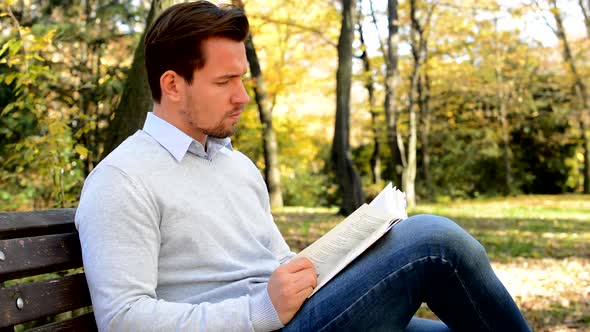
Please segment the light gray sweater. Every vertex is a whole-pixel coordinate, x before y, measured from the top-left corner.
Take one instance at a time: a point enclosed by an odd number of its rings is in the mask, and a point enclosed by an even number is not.
[[[259,171],[248,158],[239,152],[224,147],[210,161],[187,152],[179,161],[153,137],[139,130],[99,164],[87,178],[76,215],[76,225],[80,234],[85,269],[99,331],[268,331],[283,327],[267,293],[267,281],[274,270],[293,255],[274,223],[270,211],[267,190]]]

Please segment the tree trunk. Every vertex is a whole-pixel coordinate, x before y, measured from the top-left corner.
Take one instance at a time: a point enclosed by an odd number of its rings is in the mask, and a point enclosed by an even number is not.
[[[350,128],[349,124],[350,118],[350,99],[352,67],[352,46],[354,34],[354,13],[355,7],[352,0],[342,0],[342,23],[340,35],[338,43],[338,62],[336,90],[336,117],[333,144],[332,146],[331,157],[342,197],[340,209],[340,213],[348,215],[355,211],[359,206],[363,204],[364,200],[360,177],[354,167],[350,157],[350,151],[349,140]]]
[[[589,194],[588,188],[590,188],[590,142],[589,138],[587,134],[587,130],[588,130],[586,122],[582,118],[579,122],[580,129],[582,133],[583,148],[584,162],[584,169],[583,180],[584,178],[583,186],[585,194]]]
[[[379,132],[378,128],[379,124],[377,112],[375,108],[374,81],[370,60],[367,53],[366,48],[361,20],[359,19],[358,24],[358,28],[361,44],[362,53],[361,56],[361,60],[363,61],[364,71],[365,88],[367,89],[368,95],[369,109],[371,117],[371,122],[373,137],[373,142],[374,148],[370,160],[372,180],[373,184],[377,184],[381,182],[381,170],[380,149]]]
[[[418,89],[418,93],[420,113],[420,120],[421,127],[420,134],[422,158],[422,171],[423,179],[426,189],[428,198],[434,198],[434,187],[430,171],[429,139],[431,122],[430,107],[430,79],[427,66],[428,56],[427,50],[424,51],[424,60],[423,73],[419,76]]]
[[[148,111],[152,111],[153,103],[147,78],[147,74],[144,63],[145,58],[144,47],[145,36],[149,27],[152,23],[164,9],[173,4],[175,0],[152,0],[151,8],[147,18],[145,28],[134,54],[134,59],[127,78],[123,94],[118,106],[114,113],[114,117],[110,124],[103,153],[101,155],[101,160],[105,157],[128,137],[143,126]]]
[[[503,157],[505,176],[504,175],[505,187],[505,194],[508,195],[512,194],[513,190],[513,184],[512,169],[511,156],[512,154],[510,146],[510,137],[509,133],[510,131],[508,123],[507,106],[508,101],[506,96],[501,96],[499,101],[500,105],[500,116],[501,128],[502,138],[501,136],[503,151]]]
[[[255,82],[254,86],[255,98],[262,127],[263,150],[265,165],[264,173],[267,186],[269,193],[271,207],[276,208],[283,207],[283,203],[278,156],[278,146],[276,136],[272,122],[272,108],[271,103],[267,96],[265,85],[256,51],[251,34],[245,42],[247,58],[250,68],[251,76]],[[242,0],[233,0],[232,3],[244,10],[244,6]]]
[[[588,128],[588,92],[580,74],[578,73],[575,61],[566,35],[560,10],[557,5],[556,0],[550,0],[551,7],[553,7],[551,11],[555,19],[557,29],[555,32],[562,43],[564,60],[568,66],[574,78],[574,84],[573,89],[577,98],[579,110],[577,114],[581,130],[581,137],[584,153],[584,171],[583,169],[584,185],[583,192],[590,195],[590,153],[589,149],[590,145],[589,138],[586,131]]]
[[[416,202],[415,191],[415,181],[417,165],[416,160],[417,127],[416,124],[416,96],[417,92],[422,60],[423,43],[421,27],[417,17],[417,5],[416,0],[410,0],[411,29],[410,34],[411,50],[413,61],[413,66],[408,97],[409,125],[409,133],[406,163],[404,165],[402,176],[402,188],[406,195],[407,203],[410,207],[415,206]]]
[[[421,96],[417,99],[416,94],[419,94],[419,84],[422,67],[426,60],[427,48],[427,38],[425,34],[425,27],[430,24],[430,20],[434,11],[435,4],[429,5],[423,25],[419,20],[417,14],[418,9],[417,0],[410,0],[410,16],[411,22],[410,37],[411,51],[414,64],[412,72],[408,98],[409,124],[409,134],[407,150],[407,157],[403,158],[402,188],[405,192],[408,206],[413,206],[416,204],[415,189],[415,181],[417,170],[416,154],[417,132],[417,116],[416,107],[420,102]],[[398,135],[398,145],[402,151],[404,150],[401,135]]]
[[[388,22],[388,35],[386,45],[386,54],[384,54],[386,69],[386,73],[384,78],[385,86],[385,96],[384,105],[387,133],[386,131],[387,143],[391,153],[391,164],[393,172],[393,182],[397,185],[401,184],[402,159],[400,150],[397,143],[397,109],[394,96],[395,90],[395,76],[397,71],[398,57],[397,53],[398,45],[398,0],[388,0],[387,14]]]
[[[415,189],[415,181],[417,164],[416,163],[416,145],[417,141],[416,137],[417,133],[416,122],[416,92],[420,67],[420,62],[415,59],[411,77],[410,88],[408,100],[409,120],[409,129],[410,131],[408,140],[407,157],[405,158],[406,162],[403,166],[402,179],[402,188],[406,195],[407,205],[412,208],[416,204]]]
[[[83,40],[79,49],[79,60],[76,66],[78,68],[77,73],[80,79],[77,88],[79,95],[78,105],[80,109],[80,113],[75,115],[76,127],[72,128],[79,136],[78,140],[89,151],[82,162],[84,174],[89,174],[99,160],[99,150],[100,142],[98,120],[98,107],[96,99],[93,97],[94,89],[84,86],[91,83],[96,87],[99,86],[101,49],[99,44],[91,44],[91,28],[97,18],[92,16],[96,9],[96,4],[91,1],[85,1],[82,6],[80,14],[84,17],[84,25],[81,26],[81,37]]]
[[[590,8],[590,0],[587,0],[585,6],[583,0],[579,0],[579,6],[582,12],[587,33],[587,36],[590,37],[590,18],[589,14]]]
[[[496,90],[497,105],[500,113],[501,135],[501,140],[503,153],[504,175],[504,194],[509,195],[513,193],[512,159],[512,152],[510,146],[510,131],[508,121],[508,115],[509,91],[507,90],[502,67],[504,60],[501,53],[497,35],[497,20],[494,20],[495,31],[496,35],[495,42],[495,60]]]
[[[89,35],[88,31],[91,19],[91,5],[90,1],[85,1],[82,8],[85,19],[85,23],[81,28],[84,41],[79,48],[80,54],[80,60],[79,64],[81,68],[79,73],[80,77],[80,82],[77,90],[80,92],[79,103],[80,110],[84,117],[80,119],[81,127],[84,127],[85,123],[92,121],[90,106],[90,93],[92,93],[91,89],[83,88],[80,87],[92,81],[91,76],[89,72],[91,67],[89,63],[90,59]],[[96,147],[92,139],[91,132],[82,132],[79,140],[82,142],[85,147],[91,151]],[[87,156],[83,162],[85,174],[89,174],[93,167],[93,159],[97,157],[96,154],[91,152]]]
[[[262,125],[262,131],[263,149],[265,165],[265,178],[269,193],[271,207],[276,208],[283,207],[283,203],[278,156],[278,146],[276,136],[272,122],[272,109],[266,93],[264,81],[255,49],[253,44],[252,35],[246,41],[246,51],[252,77],[255,83],[254,87],[255,97],[259,113],[259,117]]]

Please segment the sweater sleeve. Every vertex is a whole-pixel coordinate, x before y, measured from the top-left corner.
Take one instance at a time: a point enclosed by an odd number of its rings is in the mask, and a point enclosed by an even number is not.
[[[76,215],[76,223],[80,236],[84,265],[98,327],[100,331],[268,331],[283,327],[266,291],[257,296],[242,296],[215,303],[201,303],[197,304],[169,302],[157,298],[156,292],[158,269],[158,259],[161,240],[159,231],[160,215],[158,205],[145,186],[117,168],[101,164],[86,180]]]

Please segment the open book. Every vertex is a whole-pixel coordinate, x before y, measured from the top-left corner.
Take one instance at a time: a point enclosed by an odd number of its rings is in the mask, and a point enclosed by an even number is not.
[[[317,286],[310,297],[335,276],[339,272],[381,237],[394,225],[407,217],[406,210],[405,194],[394,187],[389,183],[370,204],[364,204],[331,230],[298,254],[293,258],[305,257],[311,260],[314,265],[318,274]]]

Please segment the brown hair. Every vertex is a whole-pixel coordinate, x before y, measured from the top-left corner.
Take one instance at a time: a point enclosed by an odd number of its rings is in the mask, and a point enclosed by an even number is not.
[[[238,41],[244,41],[249,34],[249,23],[244,13],[239,7],[230,5],[223,5],[219,7],[207,1],[197,1],[174,5],[166,9],[156,20],[147,32],[144,43],[145,49],[145,65],[153,100],[159,103],[161,98],[160,77],[168,70],[172,70],[182,77],[190,84],[195,70],[202,68],[205,64],[205,59],[202,50],[201,43],[209,37],[223,37]]]

